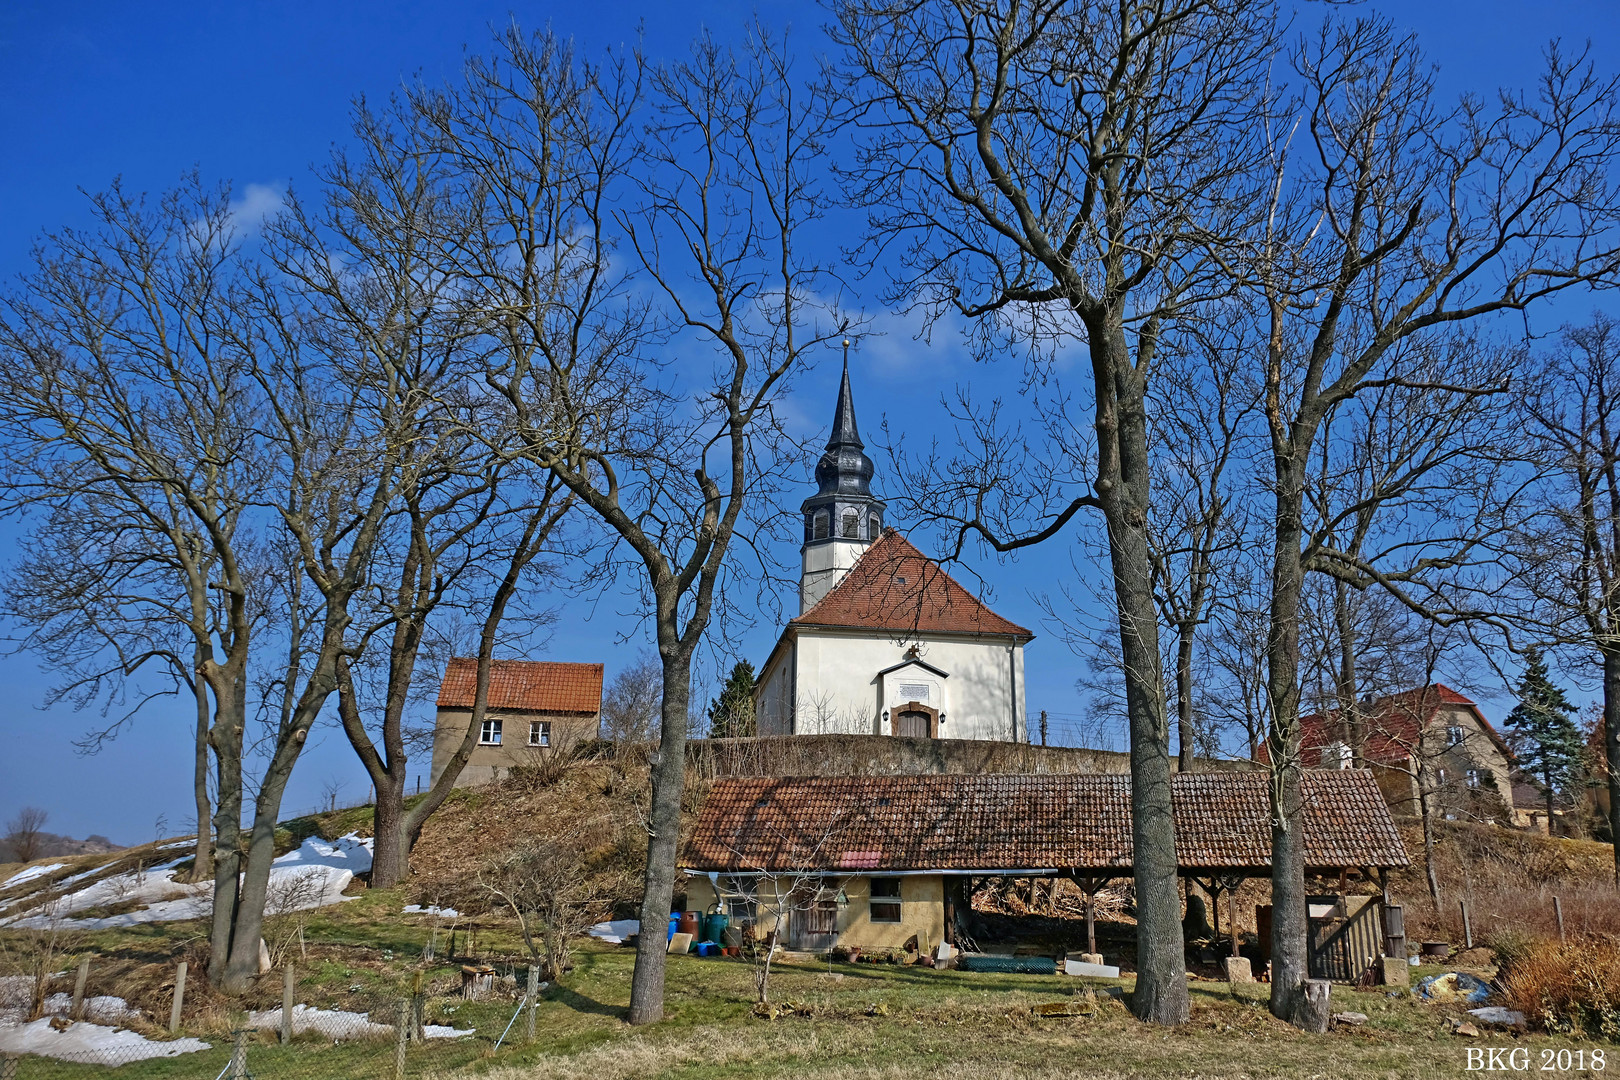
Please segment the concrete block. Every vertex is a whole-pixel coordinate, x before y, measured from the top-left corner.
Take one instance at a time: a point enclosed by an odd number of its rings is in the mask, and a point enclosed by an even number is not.
[[[1070,960],[1065,960],[1062,971],[1066,974],[1072,976],[1106,978],[1118,978],[1121,970],[1116,966]]]
[[[1384,957],[1379,960],[1380,968],[1380,980],[1382,985],[1391,986],[1408,986],[1410,982],[1410,966],[1404,958],[1396,957]]]
[[[1249,958],[1239,956],[1237,957],[1228,956],[1223,960],[1223,967],[1229,983],[1236,984],[1248,984],[1255,982]]]
[[[671,954],[687,954],[690,950],[694,935],[687,933],[677,933],[670,938],[667,951]]]

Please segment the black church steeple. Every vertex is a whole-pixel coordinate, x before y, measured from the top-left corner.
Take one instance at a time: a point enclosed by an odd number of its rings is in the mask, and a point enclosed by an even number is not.
[[[843,372],[830,437],[815,469],[818,492],[803,503],[805,544],[839,541],[869,543],[881,535],[885,503],[872,494],[873,462],[864,452],[856,421],[848,362],[848,343],[846,338]]]

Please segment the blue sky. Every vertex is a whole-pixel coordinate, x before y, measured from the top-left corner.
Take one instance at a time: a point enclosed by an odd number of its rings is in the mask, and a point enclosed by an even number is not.
[[[436,82],[455,73],[467,49],[483,49],[490,26],[514,16],[528,27],[550,23],[590,50],[642,38],[651,56],[675,55],[703,25],[726,37],[755,15],[772,27],[793,26],[800,48],[815,47],[822,12],[806,2],[599,3],[592,5],[441,0],[198,4],[9,0],[0,10],[0,278],[10,279],[25,267],[30,243],[41,231],[85,221],[80,188],[98,189],[120,175],[128,188],[159,191],[195,165],[209,178],[232,180],[242,196],[301,183],[346,133],[348,104],[355,95],[383,96],[414,75]],[[106,834],[126,843],[149,838],[162,814],[174,829],[189,807],[189,740],[182,709],[172,718],[155,710],[102,754],[83,758],[70,745],[93,721],[68,709],[39,710],[48,680],[31,656],[0,657],[0,821],[28,803],[48,809],[52,831]],[[1538,72],[1541,49],[1550,38],[1592,43],[1600,63],[1620,52],[1620,7],[1604,0],[1552,0],[1537,4],[1499,0],[1382,0],[1368,5],[1418,32],[1448,94],[1523,85]],[[1017,366],[975,369],[949,334],[918,344],[901,329],[855,358],[857,405],[869,444],[885,416],[893,428],[922,439],[939,390],[966,377],[1011,394]],[[549,658],[605,661],[611,675],[632,653],[614,639],[638,628],[612,613],[630,605],[566,606]],[[1050,545],[1007,564],[977,567],[994,589],[994,606],[1010,618],[1042,630],[1032,592],[1068,571],[1070,553]],[[339,731],[319,731],[288,792],[288,809],[311,807],[328,781],[340,782],[347,797],[363,794],[367,781]],[[1028,708],[1077,713],[1076,661],[1048,632],[1028,650]],[[830,359],[800,385],[795,411],[817,427],[830,420],[836,364]],[[744,653],[759,663],[775,635],[768,625],[755,632]],[[11,559],[13,535],[0,526],[0,560]],[[1318,5],[1304,4],[1299,17],[1308,24],[1320,17]]]

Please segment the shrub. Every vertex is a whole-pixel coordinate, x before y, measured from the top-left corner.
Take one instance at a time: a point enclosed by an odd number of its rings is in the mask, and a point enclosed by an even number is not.
[[[1500,978],[1508,1005],[1523,1012],[1530,1022],[1550,1031],[1620,1041],[1620,942],[1610,938],[1591,937],[1560,944],[1549,942],[1522,950],[1506,963]]]

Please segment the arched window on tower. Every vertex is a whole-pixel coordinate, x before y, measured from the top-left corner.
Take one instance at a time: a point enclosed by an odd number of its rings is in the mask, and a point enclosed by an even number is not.
[[[829,534],[829,514],[825,511],[818,511],[813,518],[813,539],[827,539]]]
[[[875,514],[871,514],[868,519],[868,539],[874,541],[879,538],[881,530],[880,518]]]
[[[841,537],[848,539],[859,539],[859,522],[860,516],[858,511],[852,509],[844,512],[842,516],[842,526]]]

